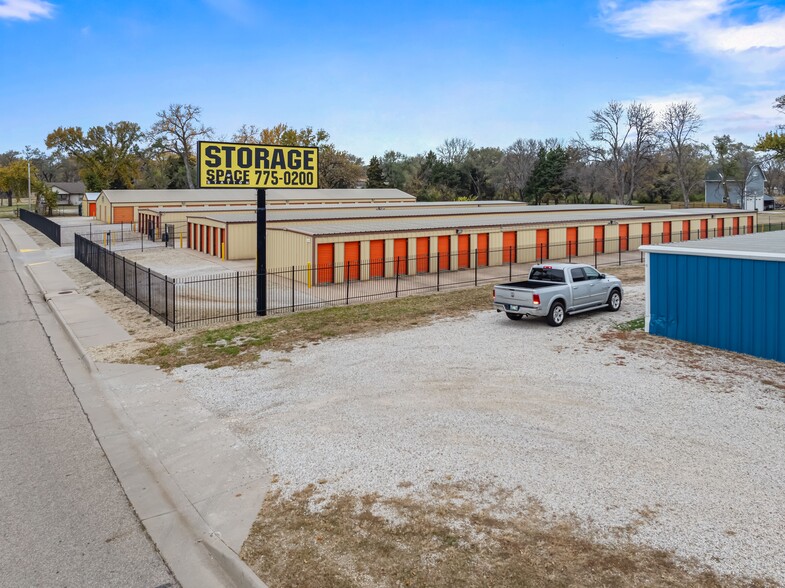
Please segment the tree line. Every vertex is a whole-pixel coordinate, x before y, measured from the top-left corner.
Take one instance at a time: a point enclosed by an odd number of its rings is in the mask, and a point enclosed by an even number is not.
[[[716,171],[726,180],[744,180],[753,164],[763,164],[770,184],[781,195],[785,189],[785,130],[782,126],[763,135],[753,147],[725,135],[715,136],[709,145],[696,140],[702,121],[695,105],[688,101],[669,104],[659,116],[650,104],[611,102],[589,114],[590,130],[586,137],[578,135],[572,140],[520,138],[507,147],[479,147],[467,138],[454,137],[423,153],[410,156],[391,149],[365,163],[362,159],[334,145],[325,129],[297,129],[282,123],[268,128],[245,123],[230,137],[216,136],[215,130],[202,122],[202,108],[188,104],[173,104],[156,114],[156,120],[148,130],[133,122],[123,121],[88,128],[59,126],[44,139],[48,151],[27,147],[22,151],[0,152],[0,190],[19,199],[27,195],[27,162],[31,164],[33,189],[51,203],[57,199],[45,189],[45,182],[84,181],[87,191],[107,189],[162,189],[195,188],[195,143],[203,138],[262,144],[314,146],[320,147],[320,185],[325,188],[352,188],[364,183],[367,188],[398,188],[423,200],[490,199],[518,200],[533,204],[569,202],[586,203],[614,201],[618,203],[690,201],[703,199],[703,181],[708,171]],[[777,99],[773,107],[785,114],[785,95]]]

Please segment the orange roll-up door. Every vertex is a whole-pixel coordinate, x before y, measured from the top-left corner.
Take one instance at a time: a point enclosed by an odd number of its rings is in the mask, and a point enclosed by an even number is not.
[[[748,216],[747,219],[747,233],[749,234],[754,232],[754,220],[752,216]]]
[[[128,207],[114,207],[113,212],[113,223],[131,223],[133,220],[133,206]]]
[[[738,235],[739,233],[739,217],[735,217],[733,218],[732,229],[732,235]]]
[[[517,262],[517,233],[513,231],[503,233],[503,263]]]
[[[96,214],[96,203],[92,202],[88,204],[89,212],[89,216],[95,216]]]
[[[720,236],[718,237],[724,236],[724,218],[717,218],[717,223],[716,236]]]
[[[317,249],[317,283],[320,284],[333,282],[334,245],[330,242],[325,244],[318,244]]]
[[[213,230],[212,254],[216,256],[220,256],[220,231],[218,227],[214,227]]]
[[[385,240],[372,240],[370,243],[369,275],[371,278],[384,276],[384,270],[385,260],[384,256],[385,248]]]
[[[346,242],[344,245],[344,262],[347,269],[347,279],[352,280],[360,280],[360,241],[356,242]]]
[[[201,252],[205,252],[206,250],[206,230],[205,232],[206,227],[204,225],[200,225],[199,229],[200,233],[199,246],[199,251]]]
[[[467,268],[470,266],[470,239],[469,235],[458,235],[458,269]]]
[[[408,248],[408,239],[402,238],[404,239],[395,239],[393,243],[393,253],[395,261],[397,274],[407,274]]]
[[[700,222],[700,239],[707,239],[708,237],[708,220],[706,219],[701,219]]]
[[[538,229],[536,232],[536,257],[539,259],[548,259],[549,237],[549,233],[548,229]]]
[[[193,230],[193,226],[191,222],[187,222],[187,240],[186,244],[188,248],[192,248],[193,239],[192,234]]]
[[[642,236],[641,241],[642,245],[647,245],[651,244],[651,223],[642,223]]]
[[[619,246],[621,251],[629,251],[629,224],[619,224]]]
[[[417,273],[425,273],[429,271],[429,245],[430,239],[427,237],[418,237],[416,243],[417,269]]]
[[[596,253],[604,253],[604,243],[605,235],[604,226],[599,225],[594,227],[594,244]]]
[[[488,261],[489,257],[488,253],[489,245],[489,236],[487,233],[477,234],[477,263],[478,267],[488,266]]]
[[[690,240],[690,220],[686,220],[682,222],[682,241],[685,241]]]
[[[573,256],[578,254],[578,227],[568,227],[566,236],[567,240],[567,247],[568,255]]]
[[[662,243],[671,243],[671,221],[663,221],[663,226]]]
[[[439,270],[450,270],[450,236],[440,236],[438,239]]]

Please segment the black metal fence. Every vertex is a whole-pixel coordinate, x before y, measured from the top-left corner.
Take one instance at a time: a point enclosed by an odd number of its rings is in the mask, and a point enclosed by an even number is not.
[[[479,250],[322,265],[281,268],[267,271],[267,314],[274,315],[310,309],[470,287],[525,278],[532,264],[545,261],[590,263],[596,267],[641,263],[645,256],[639,249],[641,245],[711,238],[718,235],[714,231],[696,230],[687,235],[677,231],[656,235],[540,244],[499,249]],[[76,258],[136,303],[173,328],[239,320],[256,316],[256,271],[239,271],[171,278],[124,258],[121,254],[77,234],[75,246]],[[726,227],[721,236],[746,233],[747,226],[741,223],[737,229]]]
[[[77,234],[75,238],[74,250],[75,258],[126,296],[154,316],[173,328],[177,326],[175,284],[173,279],[153,271]]]
[[[47,237],[58,245],[61,245],[61,226],[46,217],[25,209],[19,207],[18,211],[20,219],[42,233]]]

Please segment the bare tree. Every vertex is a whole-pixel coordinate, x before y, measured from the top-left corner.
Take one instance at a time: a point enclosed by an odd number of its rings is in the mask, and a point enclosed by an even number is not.
[[[213,129],[202,124],[200,120],[201,108],[190,104],[171,104],[168,108],[157,113],[158,120],[152,126],[150,133],[156,147],[164,151],[176,154],[182,158],[186,172],[186,178],[189,189],[194,189],[194,183],[191,168],[191,160],[193,156],[196,142],[200,137],[208,138],[212,135]]]
[[[470,139],[454,137],[456,138],[446,139],[435,151],[441,161],[446,164],[460,164],[466,159],[471,149],[474,149],[474,144]]]
[[[615,101],[610,101],[607,106],[598,110],[594,110],[589,118],[593,125],[590,132],[590,139],[594,144],[590,143],[579,136],[579,141],[583,149],[594,161],[601,162],[607,166],[609,170],[614,191],[618,202],[623,202],[625,197],[624,164],[625,147],[627,143],[631,129],[625,121],[625,109],[622,103]]]
[[[581,149],[590,156],[593,161],[601,163],[608,168],[613,189],[617,202],[627,204],[631,202],[637,188],[639,179],[643,170],[650,165],[657,148],[657,127],[655,113],[650,106],[634,102],[628,107],[617,101],[611,101],[603,108],[592,112],[590,120],[593,124],[588,142],[579,136],[578,139]]]
[[[628,204],[632,202],[633,196],[638,186],[638,180],[644,169],[651,164],[658,147],[658,127],[654,109],[647,105],[634,102],[627,108],[627,120],[632,136],[632,140],[628,149],[626,160],[627,180],[627,193],[623,203]]]
[[[680,188],[683,196],[685,207],[689,208],[689,182],[687,176],[687,166],[689,157],[695,145],[694,137],[701,125],[701,117],[694,103],[687,101],[670,104],[663,114],[660,124],[661,133],[670,153],[675,169]]]
[[[500,163],[499,187],[501,191],[514,194],[518,199],[523,200],[525,188],[538,159],[538,153],[543,144],[535,139],[518,139],[504,151],[504,155]]]

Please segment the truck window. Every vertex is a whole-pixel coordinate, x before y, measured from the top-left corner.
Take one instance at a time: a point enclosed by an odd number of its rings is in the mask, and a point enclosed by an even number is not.
[[[586,278],[584,273],[583,268],[572,268],[571,273],[572,281],[577,282],[584,281]]]
[[[584,267],[586,268],[582,268],[586,275],[586,279],[591,280],[596,280],[600,279],[600,273],[596,270],[592,268],[588,267]]]
[[[543,281],[547,281],[561,283],[565,282],[564,270],[545,267],[540,267],[538,268],[532,268],[529,278],[530,280]]]

